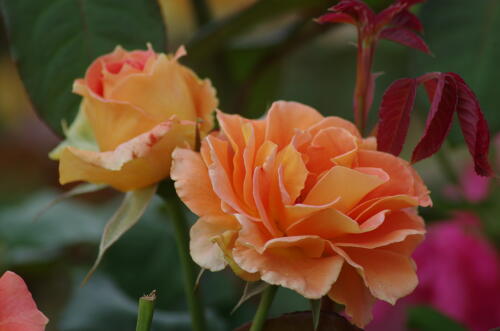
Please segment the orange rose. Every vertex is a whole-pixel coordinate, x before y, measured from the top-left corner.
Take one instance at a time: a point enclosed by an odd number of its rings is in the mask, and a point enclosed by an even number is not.
[[[346,311],[358,326],[365,326],[371,320],[371,307],[376,298],[392,303],[411,292],[417,284],[414,264],[410,256],[415,247],[423,238],[425,230],[423,220],[417,215],[416,206],[430,206],[429,192],[418,175],[406,161],[389,154],[377,151],[375,138],[363,139],[353,124],[337,117],[324,117],[312,108],[293,102],[278,102],[273,104],[264,120],[248,120],[236,115],[218,114],[221,131],[210,135],[203,140],[200,154],[190,150],[179,148],[174,151],[171,176],[175,181],[177,192],[190,209],[200,217],[191,230],[191,255],[201,267],[215,271],[223,269],[228,263],[238,275],[247,280],[258,279],[295,290],[306,298],[317,299],[325,295],[346,306]]]
[[[213,126],[212,112],[218,104],[213,87],[209,80],[200,80],[192,71],[178,63],[177,58],[183,55],[183,47],[174,57],[156,53],[152,50],[127,52],[118,46],[112,53],[99,57],[89,66],[84,79],[75,80],[73,91],[83,97],[81,108],[95,138],[99,150],[88,150],[69,146],[60,152],[60,180],[62,184],[75,181],[84,181],[101,184],[107,184],[121,191],[128,191],[148,186],[161,180],[169,175],[172,150],[177,146],[192,146],[194,142],[196,121],[201,118],[201,134],[207,133]]]

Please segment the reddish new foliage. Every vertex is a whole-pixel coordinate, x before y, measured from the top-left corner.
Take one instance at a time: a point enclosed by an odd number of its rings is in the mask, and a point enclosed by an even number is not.
[[[381,32],[380,37],[395,42],[399,43],[405,46],[413,48],[421,51],[425,53],[430,54],[430,50],[423,39],[418,35],[411,31],[406,29],[402,29],[398,27],[391,28],[386,28]]]
[[[389,152],[395,155],[399,155],[405,140],[409,125],[411,111],[414,105],[416,88],[418,84],[423,84],[425,88],[431,104],[424,133],[414,150],[412,156],[412,162],[417,162],[430,156],[438,151],[445,139],[450,129],[454,113],[457,113],[462,131],[470,153],[473,157],[476,173],[483,176],[491,176],[493,172],[488,161],[488,153],[490,140],[488,126],[480,107],[479,103],[474,93],[460,76],[454,73],[430,73],[415,79],[401,79],[392,84],[384,94],[379,114],[380,121],[377,136],[379,150]]]
[[[481,111],[477,98],[461,77],[454,73],[430,73],[415,79],[401,79],[392,84],[384,94],[379,114],[379,123],[377,137],[379,150],[389,152],[397,156],[402,150],[409,126],[411,110],[414,106],[416,89],[419,84],[424,85],[431,103],[424,134],[413,151],[412,162],[416,162],[431,156],[439,150],[450,130],[453,114],[457,113],[462,131],[469,150],[474,160],[476,173],[483,176],[492,176],[492,170],[488,162],[489,137],[488,126]],[[354,112],[357,126],[363,133],[374,90],[374,76],[371,72],[374,50],[379,39],[387,39],[429,54],[430,50],[423,39],[418,34],[424,30],[417,16],[408,11],[410,7],[425,0],[397,0],[390,6],[377,14],[362,0],[341,0],[338,4],[330,8],[329,12],[318,19],[318,23],[348,23],[356,26],[358,30],[358,69],[354,99]]]
[[[327,13],[318,19],[318,23],[347,23],[357,26],[360,33],[360,39],[363,40],[369,39],[373,42],[381,38],[390,40],[417,49],[426,53],[430,53],[429,49],[423,40],[414,32],[423,32],[422,25],[417,17],[407,10],[413,5],[424,0],[398,0],[393,4],[379,13],[375,13],[366,3],[360,0],[342,0],[336,5],[330,8],[331,13]]]
[[[380,119],[377,134],[377,142],[379,150],[398,156],[402,149],[408,131],[410,120],[410,113],[414,106],[416,91],[418,84],[416,79],[410,78],[404,78],[396,81],[387,89],[383,97],[379,112]]]
[[[479,103],[474,93],[460,76],[454,73],[450,73],[455,79],[458,90],[458,99],[457,112],[461,128],[463,134],[469,150],[474,159],[475,170],[479,175],[486,176],[490,176],[493,172],[488,161],[488,154],[490,139],[488,125],[480,108]]]
[[[451,127],[452,118],[457,106],[458,97],[456,84],[453,78],[446,74],[439,76],[436,88],[433,93],[433,97],[424,133],[414,150],[412,156],[412,162],[417,162],[434,154],[438,151],[445,139]]]

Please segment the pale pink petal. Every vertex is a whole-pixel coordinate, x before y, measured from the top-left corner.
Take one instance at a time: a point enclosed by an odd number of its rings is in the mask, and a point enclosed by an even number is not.
[[[218,271],[224,269],[227,263],[223,251],[217,241],[216,241],[219,237],[232,237],[236,235],[236,231],[239,229],[239,225],[235,218],[229,215],[223,216],[212,216],[198,219],[198,221],[191,227],[190,234],[190,252],[194,261],[203,268],[213,271]],[[223,242],[225,238],[222,239]]]

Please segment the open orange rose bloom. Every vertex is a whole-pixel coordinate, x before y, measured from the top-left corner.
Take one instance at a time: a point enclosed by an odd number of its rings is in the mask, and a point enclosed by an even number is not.
[[[423,238],[425,231],[423,220],[417,215],[416,206],[430,206],[429,192],[409,163],[393,155],[377,151],[375,138],[363,139],[353,124],[337,117],[324,117],[311,107],[291,102],[275,102],[264,120],[249,120],[236,115],[218,114],[221,130],[210,135],[203,140],[200,154],[188,149],[177,148],[174,152],[171,176],[176,182],[177,193],[190,209],[200,217],[191,230],[191,255],[201,267],[215,271],[222,270],[228,264],[241,277],[247,280],[261,279],[271,284],[280,285],[296,291],[305,297],[316,299],[326,295],[338,303],[345,304],[347,313],[359,327],[366,325],[371,320],[371,307],[376,298],[392,303],[411,292],[417,285],[415,266],[410,256],[416,246]]]
[[[127,52],[118,46],[112,53],[100,57],[93,62],[86,72],[85,78],[75,81],[74,92],[83,97],[82,106],[96,140],[99,151],[92,151],[69,147],[65,148],[60,156],[60,182],[64,184],[69,182],[82,180],[98,184],[107,184],[121,191],[133,190],[153,184],[167,177],[169,173],[171,153],[176,146],[193,146],[195,138],[196,121],[202,118],[201,132],[206,134],[213,126],[212,113],[218,103],[214,90],[209,80],[201,80],[188,68],[178,63],[177,59],[185,53],[182,47],[174,57],[156,53],[152,50]]]

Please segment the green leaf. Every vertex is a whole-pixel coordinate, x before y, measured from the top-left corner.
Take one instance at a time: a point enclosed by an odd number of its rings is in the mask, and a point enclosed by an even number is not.
[[[310,300],[313,323],[313,326],[314,330],[317,330],[319,324],[321,312],[321,300],[319,299],[315,300]]]
[[[81,106],[76,117],[69,127],[64,119],[62,122],[63,132],[66,139],[56,146],[49,154],[49,158],[53,160],[59,160],[60,155],[65,148],[69,146],[75,147],[82,150],[91,151],[99,151],[99,148],[94,136],[92,129]]]
[[[92,207],[77,201],[67,200],[58,204],[40,217],[38,222],[33,222],[34,216],[45,206],[58,196],[53,192],[42,191],[27,198],[21,203],[0,210],[0,270],[3,263],[11,266],[16,265],[49,261],[54,258],[60,256],[61,249],[68,246],[85,243],[98,243],[101,224],[100,220],[109,212],[108,206]]]
[[[268,283],[262,281],[259,281],[255,282],[246,282],[245,285],[242,296],[238,302],[234,307],[231,312],[231,314],[235,312],[242,304],[251,298],[261,293],[267,288],[270,286]]]
[[[446,330],[463,331],[467,331],[467,329],[459,324],[459,323],[430,307],[426,306],[417,306],[409,309],[407,322],[410,329],[416,329],[422,331],[439,331]]]
[[[285,314],[281,316],[267,320],[263,328],[263,331],[290,331],[311,330],[311,326],[313,322],[313,314],[308,310],[307,312],[298,312]],[[333,312],[322,312],[317,331],[329,331],[333,330],[338,331],[360,331],[360,329],[350,323],[345,317]],[[250,323],[234,330],[237,331],[246,331],[250,329]]]
[[[137,223],[140,218],[145,212],[157,189],[156,185],[129,192],[125,196],[124,200],[119,208],[108,222],[105,227],[102,235],[97,258],[91,269],[85,278],[84,283],[87,282],[100,263],[106,250],[122,236],[126,232]]]
[[[166,37],[160,9],[155,0],[129,1],[103,0],[45,0],[41,1],[23,0],[0,0],[1,11],[10,43],[10,52],[18,66],[21,77],[31,98],[32,103],[42,119],[57,133],[62,134],[61,120],[71,123],[77,112],[80,98],[71,92],[73,81],[77,78],[83,77],[86,68],[97,57],[113,50],[118,43],[127,49],[144,49],[149,41],[155,49],[160,51],[166,49]]]
[[[500,79],[500,68],[497,63],[500,55],[500,2],[496,0],[441,0],[439,1],[427,1],[423,6],[420,14],[425,30],[425,38],[436,57],[424,56],[414,53],[415,64],[413,66],[416,75],[434,71],[446,72],[451,71],[460,74],[476,93],[489,124],[492,132],[500,131],[500,118],[497,113],[498,103],[498,83]],[[458,143],[464,142],[457,125],[451,131],[452,142]]]
[[[76,186],[70,190],[63,193],[52,200],[38,212],[34,218],[35,221],[39,219],[43,214],[56,205],[61,202],[72,197],[84,194],[95,192],[103,189],[107,187],[107,185],[101,184],[83,183]]]

